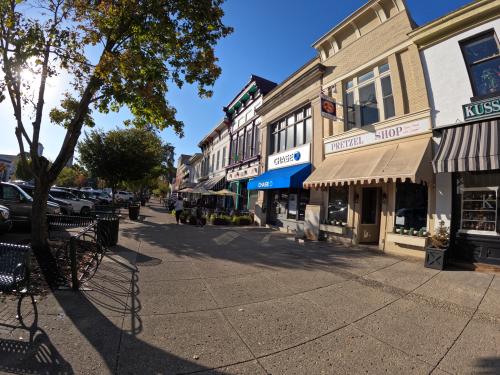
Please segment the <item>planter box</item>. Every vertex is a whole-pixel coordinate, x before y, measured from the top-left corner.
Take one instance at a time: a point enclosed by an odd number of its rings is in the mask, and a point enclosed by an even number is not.
[[[347,232],[347,228],[345,227],[332,225],[324,224],[320,224],[320,230],[325,232],[337,234],[341,235],[345,235]]]
[[[424,264],[426,268],[430,268],[439,270],[443,270],[446,265],[447,251],[449,249],[440,249],[431,247],[427,247],[426,250],[425,262]]]
[[[387,241],[396,243],[401,244],[413,246],[422,248],[423,249],[426,247],[428,239],[427,237],[422,237],[392,233],[387,233]]]

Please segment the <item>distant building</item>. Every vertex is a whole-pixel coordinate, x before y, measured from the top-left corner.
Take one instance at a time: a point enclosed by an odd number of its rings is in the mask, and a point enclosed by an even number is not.
[[[2,181],[6,181],[10,180],[15,171],[17,155],[12,155],[0,154],[0,180]]]
[[[38,143],[37,152],[38,156],[42,156],[43,155],[44,147],[41,143]]]

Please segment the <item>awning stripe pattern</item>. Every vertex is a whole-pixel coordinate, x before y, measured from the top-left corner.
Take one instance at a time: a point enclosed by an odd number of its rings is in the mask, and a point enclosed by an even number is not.
[[[500,169],[500,122],[497,120],[490,120],[452,128],[444,129],[443,135],[440,144],[439,149],[433,161],[433,168],[435,173],[477,171]]]
[[[331,186],[349,184],[363,184],[409,180],[416,183],[432,182],[433,178],[431,165],[432,155],[430,137],[420,139],[366,149],[362,149],[341,154],[328,156],[322,163],[304,182],[303,187],[308,188],[326,188]]]

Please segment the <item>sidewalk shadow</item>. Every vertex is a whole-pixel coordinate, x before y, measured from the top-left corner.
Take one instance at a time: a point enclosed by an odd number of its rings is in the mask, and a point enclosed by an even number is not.
[[[142,321],[139,315],[141,309],[140,292],[138,281],[138,269],[135,263],[135,259],[147,264],[156,264],[159,260],[120,246],[117,252],[121,259],[111,259],[106,275],[96,279],[92,285],[92,291],[54,293],[55,299],[63,310],[65,315],[78,331],[100,356],[109,371],[116,374],[136,374],[141,372],[155,374],[172,374],[197,372],[211,369],[198,363],[181,358],[146,342],[137,337],[142,331]],[[123,303],[124,293],[124,288],[118,285],[123,284],[125,274],[129,274],[130,278],[128,303]],[[116,313],[124,313],[124,322],[117,324]],[[216,370],[212,370],[211,374],[215,375],[222,374]],[[118,343],[116,349],[109,347],[116,343]],[[106,316],[109,311],[115,318]],[[127,362],[127,367],[121,365],[122,361]],[[122,259],[134,259],[131,263]]]
[[[18,340],[11,338],[0,338],[0,371],[17,374],[74,374],[72,367],[62,356],[57,350],[44,330],[38,326],[38,313],[36,303],[33,296],[22,295],[19,301],[17,315],[20,323],[16,325],[0,323],[0,327],[11,330],[11,336],[16,336],[21,338]],[[22,302],[25,297],[30,298],[33,309],[33,313],[22,317]],[[25,323],[27,316],[32,316],[33,321],[29,327]],[[24,341],[22,338],[28,336],[28,341]]]
[[[157,223],[150,221],[142,221],[140,227],[128,227],[121,228],[121,235],[127,238],[132,238],[154,247],[156,251],[163,250],[181,259],[185,257],[192,259],[210,259],[228,261],[265,268],[272,268],[277,267],[291,269],[319,269],[331,266],[336,266],[348,270],[355,267],[352,263],[352,259],[360,259],[364,261],[380,257],[382,253],[361,249],[357,249],[340,244],[320,243],[307,243],[303,245],[297,244],[290,235],[259,227],[239,227],[207,226],[200,228],[186,224],[182,225]],[[266,243],[266,237],[272,238]]]

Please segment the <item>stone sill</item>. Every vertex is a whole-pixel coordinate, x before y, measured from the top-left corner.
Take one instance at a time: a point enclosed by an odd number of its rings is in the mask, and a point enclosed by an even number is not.
[[[387,236],[386,241],[393,242],[399,244],[401,244],[413,246],[424,248],[426,247],[428,239],[428,237],[421,237],[408,235],[404,235],[393,233],[387,233]]]

